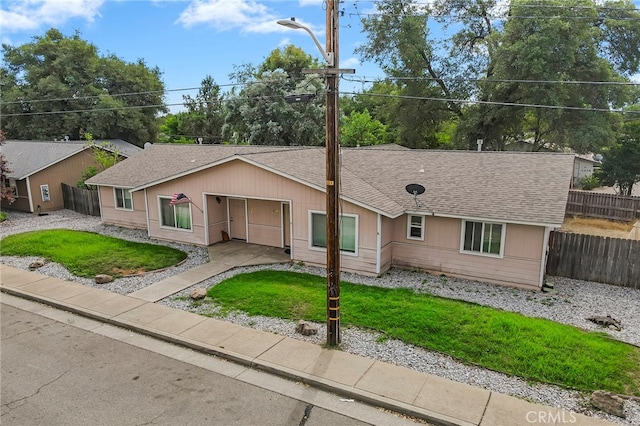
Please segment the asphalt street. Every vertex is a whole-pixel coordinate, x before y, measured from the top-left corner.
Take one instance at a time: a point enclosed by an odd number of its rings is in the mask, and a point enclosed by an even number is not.
[[[1,369],[1,425],[8,426],[65,425],[282,425],[309,426],[330,425],[353,426],[369,424],[392,425],[416,425],[412,420],[319,390],[160,341],[125,330],[26,301],[15,302],[13,296],[2,294],[0,359]],[[14,302],[10,305],[5,303],[9,297]]]

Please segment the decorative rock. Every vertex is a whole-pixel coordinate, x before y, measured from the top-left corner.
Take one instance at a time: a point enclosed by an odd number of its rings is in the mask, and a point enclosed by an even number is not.
[[[299,333],[305,336],[316,335],[318,330],[317,329],[317,328],[304,321],[300,320],[297,324],[295,330]]]
[[[95,276],[95,282],[98,284],[104,284],[113,281],[113,277],[110,275],[104,274],[100,274]]]
[[[206,296],[206,289],[204,288],[195,288],[190,292],[190,296],[191,298],[196,300],[200,299],[204,299]]]
[[[620,321],[613,318],[609,315],[605,316],[596,316],[587,318],[587,320],[591,321],[595,323],[604,327],[607,327],[611,329],[619,331],[622,329]]]
[[[30,270],[34,270],[44,266],[45,262],[41,260],[37,260],[31,263],[30,262],[29,268]]]
[[[590,401],[593,406],[605,412],[622,418],[626,418],[624,411],[624,406],[625,400],[619,396],[610,392],[598,390],[591,395]]]

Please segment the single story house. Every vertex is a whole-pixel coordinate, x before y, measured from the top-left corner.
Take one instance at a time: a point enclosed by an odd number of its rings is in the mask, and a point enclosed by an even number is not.
[[[2,203],[2,208],[34,213],[64,209],[62,183],[75,187],[82,178],[82,174],[88,167],[97,165],[91,149],[86,145],[86,141],[74,140],[45,141],[9,140],[0,146],[0,151],[8,162],[8,167],[11,172],[5,178],[4,186],[12,188],[16,200],[11,204]],[[126,158],[142,150],[138,147],[121,140],[96,141],[99,146],[106,141],[104,149],[111,150],[113,146],[122,157]]]
[[[588,176],[592,176],[595,172],[601,165],[600,157],[593,154],[575,154],[574,168],[573,175],[573,186],[577,188],[582,188],[582,179]]]
[[[549,234],[563,223],[575,156],[566,154],[544,153],[407,150],[391,146],[375,148],[342,148],[340,155],[341,270],[369,275],[380,275],[392,267],[416,268],[470,279],[539,290],[543,283]],[[106,224],[146,229],[150,238],[208,246],[228,237],[250,243],[290,249],[291,260],[319,266],[326,266],[326,233],[325,148],[216,145],[184,145],[154,144],[135,156],[91,178],[86,182],[99,187],[102,221]],[[183,193],[182,202],[175,204],[171,199]]]

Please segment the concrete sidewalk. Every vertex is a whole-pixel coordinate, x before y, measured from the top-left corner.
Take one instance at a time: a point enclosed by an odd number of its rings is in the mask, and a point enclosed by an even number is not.
[[[382,362],[278,335],[248,328],[156,304],[138,297],[125,296],[15,268],[0,263],[0,291],[49,305],[233,361],[243,365],[309,384],[366,403],[420,418],[436,424],[504,426],[535,424],[607,425],[612,423],[562,410],[524,401],[520,399]]]

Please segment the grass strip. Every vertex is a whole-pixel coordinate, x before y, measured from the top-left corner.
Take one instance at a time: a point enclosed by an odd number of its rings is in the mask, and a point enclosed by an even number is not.
[[[612,339],[607,334],[589,332],[570,326],[462,301],[447,299],[406,289],[388,289],[341,282],[341,323],[345,326],[354,326],[379,330],[386,336],[428,349],[445,353],[466,362],[529,380],[560,385],[569,388],[587,391],[602,389],[625,394],[640,395],[640,348]],[[292,272],[264,270],[235,276],[209,289],[208,295],[227,312],[237,310],[255,315],[322,322],[326,321],[326,280],[322,277]]]
[[[187,254],[179,250],[165,246],[146,243],[133,242],[89,232],[60,229],[54,229],[21,233],[4,237],[0,243],[0,254],[4,256],[37,256],[63,265],[76,276],[91,278],[99,274],[108,274],[117,278],[126,275],[160,269],[174,265],[185,259]]]

